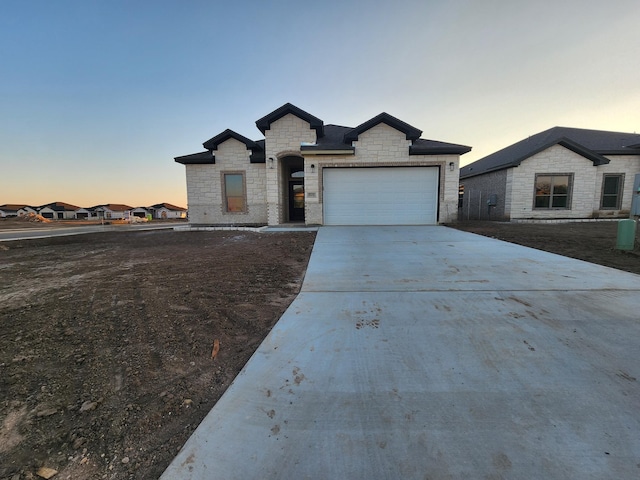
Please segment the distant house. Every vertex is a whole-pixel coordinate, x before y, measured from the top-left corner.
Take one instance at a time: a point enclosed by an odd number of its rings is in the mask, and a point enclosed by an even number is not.
[[[31,214],[37,214],[37,207],[25,205],[18,210],[18,216],[27,216]]]
[[[82,207],[84,208],[78,208],[75,212],[75,218],[77,219],[88,220],[98,218],[98,215],[96,211],[95,212],[95,207],[87,208]]]
[[[107,204],[105,205],[99,205],[91,208],[96,212],[98,218],[102,218],[107,220],[116,219],[124,219],[128,217],[133,207],[127,205],[121,204]]]
[[[0,218],[15,217],[19,216],[19,211],[26,205],[16,204],[5,204],[0,206]]]
[[[151,215],[151,210],[145,207],[137,207],[131,210],[131,215],[141,218],[145,218],[148,216],[146,215]]]
[[[167,203],[161,203],[150,206],[149,209],[153,214],[153,218],[158,219],[183,219],[187,217],[187,209],[180,207]]]
[[[41,206],[37,209],[37,213],[43,217],[49,219],[55,219],[59,220],[66,219],[73,219],[77,217],[75,213],[80,207],[69,204],[62,202],[54,202],[52,203]]]
[[[275,225],[288,222],[331,225],[353,225],[436,224],[457,218],[459,159],[471,147],[421,138],[422,131],[384,112],[353,128],[328,124],[288,102],[255,122],[264,139],[252,140],[228,129],[203,143],[205,151],[174,158],[186,167],[189,219],[194,224],[217,225]]]
[[[525,139],[461,168],[460,173],[460,184],[464,192],[459,215],[459,219],[575,219],[628,217],[634,194],[634,179],[640,172],[640,134],[560,127],[555,127]]]

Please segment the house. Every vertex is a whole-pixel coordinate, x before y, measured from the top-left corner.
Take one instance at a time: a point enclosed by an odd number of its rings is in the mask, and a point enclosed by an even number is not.
[[[128,219],[131,210],[133,210],[133,207],[127,205],[121,204],[108,204],[104,205],[100,205],[90,208],[96,212],[97,218],[108,220],[124,219]]]
[[[151,211],[149,208],[143,207],[136,207],[131,210],[131,215],[135,217],[141,218],[145,218],[146,219],[148,215],[152,215]]]
[[[149,207],[149,210],[153,212],[153,218],[158,219],[185,219],[187,216],[187,209],[167,203],[159,203],[161,204],[156,204]]]
[[[435,224],[454,220],[457,216],[459,159],[471,147],[420,138],[422,131],[386,113],[382,113],[353,128],[330,124],[288,103],[256,121],[256,125],[265,138],[252,140],[228,129],[204,142],[205,151],[174,158],[186,167],[189,219],[192,224],[209,225],[273,225],[290,222],[331,225]]]
[[[22,217],[23,216],[35,215],[38,213],[37,208],[39,207],[35,207],[26,205],[22,207],[17,211],[18,216]]]
[[[90,207],[92,208],[78,208],[75,212],[75,218],[77,219],[88,220],[94,218],[98,218],[97,212],[95,211],[95,207]]]
[[[634,181],[640,170],[640,134],[560,127],[553,127],[498,151],[460,169],[460,184],[464,191],[460,215],[460,219],[494,219],[499,220],[540,219],[575,219],[628,217],[634,195]]]
[[[37,209],[37,213],[43,217],[49,219],[56,219],[60,220],[65,219],[72,219],[76,218],[75,213],[80,207],[69,204],[62,202],[55,202],[41,206]]]
[[[25,205],[19,204],[5,204],[0,206],[0,218],[15,217],[19,216],[18,211],[26,206]]]

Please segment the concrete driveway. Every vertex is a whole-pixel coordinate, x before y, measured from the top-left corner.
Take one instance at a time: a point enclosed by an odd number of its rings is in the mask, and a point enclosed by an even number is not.
[[[640,476],[640,276],[442,227],[323,227],[319,230],[302,291],[163,475],[163,479],[265,479],[476,479],[624,479]]]

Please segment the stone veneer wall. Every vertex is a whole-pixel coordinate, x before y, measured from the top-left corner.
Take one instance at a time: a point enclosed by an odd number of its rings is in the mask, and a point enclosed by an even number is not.
[[[287,186],[282,176],[282,166],[279,159],[285,156],[294,155],[302,157],[300,150],[301,142],[316,142],[316,131],[311,129],[309,123],[292,114],[288,114],[271,124],[269,129],[265,132],[267,165],[266,170],[266,194],[267,220],[269,225],[276,225],[282,223],[285,217],[284,212],[288,207],[285,201]],[[275,158],[273,163],[268,158]]]
[[[511,214],[511,219],[528,218],[588,218],[592,216],[595,204],[600,200],[595,193],[596,176],[599,169],[593,165],[592,161],[559,145],[555,145],[525,160],[517,167],[513,169],[512,183]],[[535,174],[573,174],[573,182],[570,209],[533,209],[535,191]]]
[[[633,190],[635,175],[640,173],[640,155],[635,155],[631,156],[606,156],[611,160],[610,164],[598,166],[596,179],[595,190],[596,197],[593,209],[595,214],[599,217],[627,217],[630,211],[634,194]],[[620,210],[601,209],[602,186],[603,182],[604,174],[623,174],[624,178],[622,192],[622,198]]]
[[[264,225],[267,221],[267,214],[265,192],[266,179],[265,170],[265,164],[251,164],[249,158],[251,151],[242,143],[232,138],[219,145],[215,153],[216,164],[188,164],[186,168],[189,220],[191,224],[200,225],[232,224],[239,225],[250,225],[259,224]],[[247,208],[245,212],[234,213],[226,212],[223,196],[223,176],[224,172],[233,173],[243,173],[245,181],[246,201]]]

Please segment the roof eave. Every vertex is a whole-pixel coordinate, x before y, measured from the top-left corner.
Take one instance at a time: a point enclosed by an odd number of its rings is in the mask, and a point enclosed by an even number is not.
[[[355,155],[355,147],[351,147],[329,148],[325,148],[317,146],[306,146],[302,145],[300,151],[306,155]]]
[[[209,151],[201,152],[178,157],[174,157],[174,161],[181,164],[185,165],[194,164],[215,164],[215,156]]]
[[[413,145],[409,147],[409,155],[462,155],[471,151],[472,148],[467,146],[459,146],[433,147],[427,147],[415,146]]]

